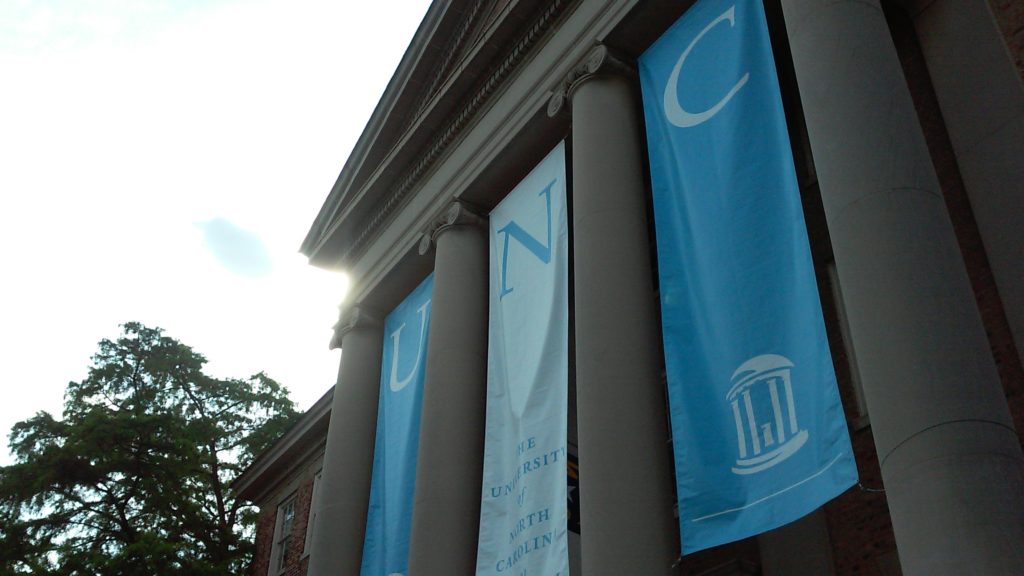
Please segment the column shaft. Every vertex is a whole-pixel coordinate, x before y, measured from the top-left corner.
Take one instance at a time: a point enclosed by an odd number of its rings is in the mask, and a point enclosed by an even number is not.
[[[807,126],[849,322],[871,420],[904,574],[1024,574],[1024,462],[949,218],[885,20],[877,0],[782,0]]]
[[[661,376],[663,363],[652,272],[645,197],[641,123],[634,82],[628,76],[589,74],[571,88],[572,125],[574,276],[577,401],[581,506],[581,546],[583,573],[589,576],[668,575],[679,550],[677,525],[671,508],[674,498],[665,401]]]
[[[324,459],[319,513],[312,539],[308,575],[313,576],[357,575],[360,570],[368,507],[377,419],[383,339],[383,327],[379,320],[358,318],[343,336],[340,374],[334,395]]]
[[[991,268],[1020,357],[1024,359],[1024,257],[1024,234],[1019,233],[1024,221],[1024,202],[1020,193],[1024,175],[1021,147],[1024,143],[1024,86],[1007,50],[987,1],[935,0],[914,13],[915,28],[942,113]]]
[[[471,574],[475,571],[482,479],[487,360],[488,250],[486,229],[478,224],[446,226],[436,236],[435,269],[424,386],[409,564],[409,575],[416,576]]]

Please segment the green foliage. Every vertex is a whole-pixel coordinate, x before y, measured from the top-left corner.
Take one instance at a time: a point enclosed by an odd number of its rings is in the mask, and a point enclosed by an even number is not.
[[[16,463],[0,469],[0,574],[43,574],[83,576],[131,575],[150,576],[241,574],[250,559],[253,513],[231,490],[230,483],[295,420],[296,413],[284,387],[262,373],[247,379],[216,379],[203,374],[204,357],[181,343],[139,323],[127,323],[117,341],[102,340],[86,379],[68,384],[62,421],[43,411],[13,427],[9,439]]]

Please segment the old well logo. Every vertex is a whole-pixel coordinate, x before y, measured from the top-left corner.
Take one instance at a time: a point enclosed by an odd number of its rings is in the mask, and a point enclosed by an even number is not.
[[[753,474],[770,468],[784,461],[798,451],[808,439],[808,431],[799,429],[793,395],[791,375],[794,364],[784,356],[767,354],[754,357],[741,364],[731,376],[732,386],[725,398],[732,406],[738,441],[738,457],[731,472],[741,475]]]

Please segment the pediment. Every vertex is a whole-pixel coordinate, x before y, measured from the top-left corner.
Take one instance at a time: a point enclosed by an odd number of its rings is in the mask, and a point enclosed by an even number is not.
[[[327,268],[343,268],[361,252],[369,238],[384,224],[424,174],[495,91],[570,0],[438,0],[431,6],[300,249],[312,264]]]

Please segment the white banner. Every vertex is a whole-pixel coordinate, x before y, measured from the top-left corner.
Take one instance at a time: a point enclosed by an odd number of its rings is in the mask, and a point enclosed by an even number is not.
[[[559,144],[490,214],[490,289],[487,412],[482,502],[477,567],[477,576],[568,576],[567,492],[568,276],[568,245],[564,143]]]

